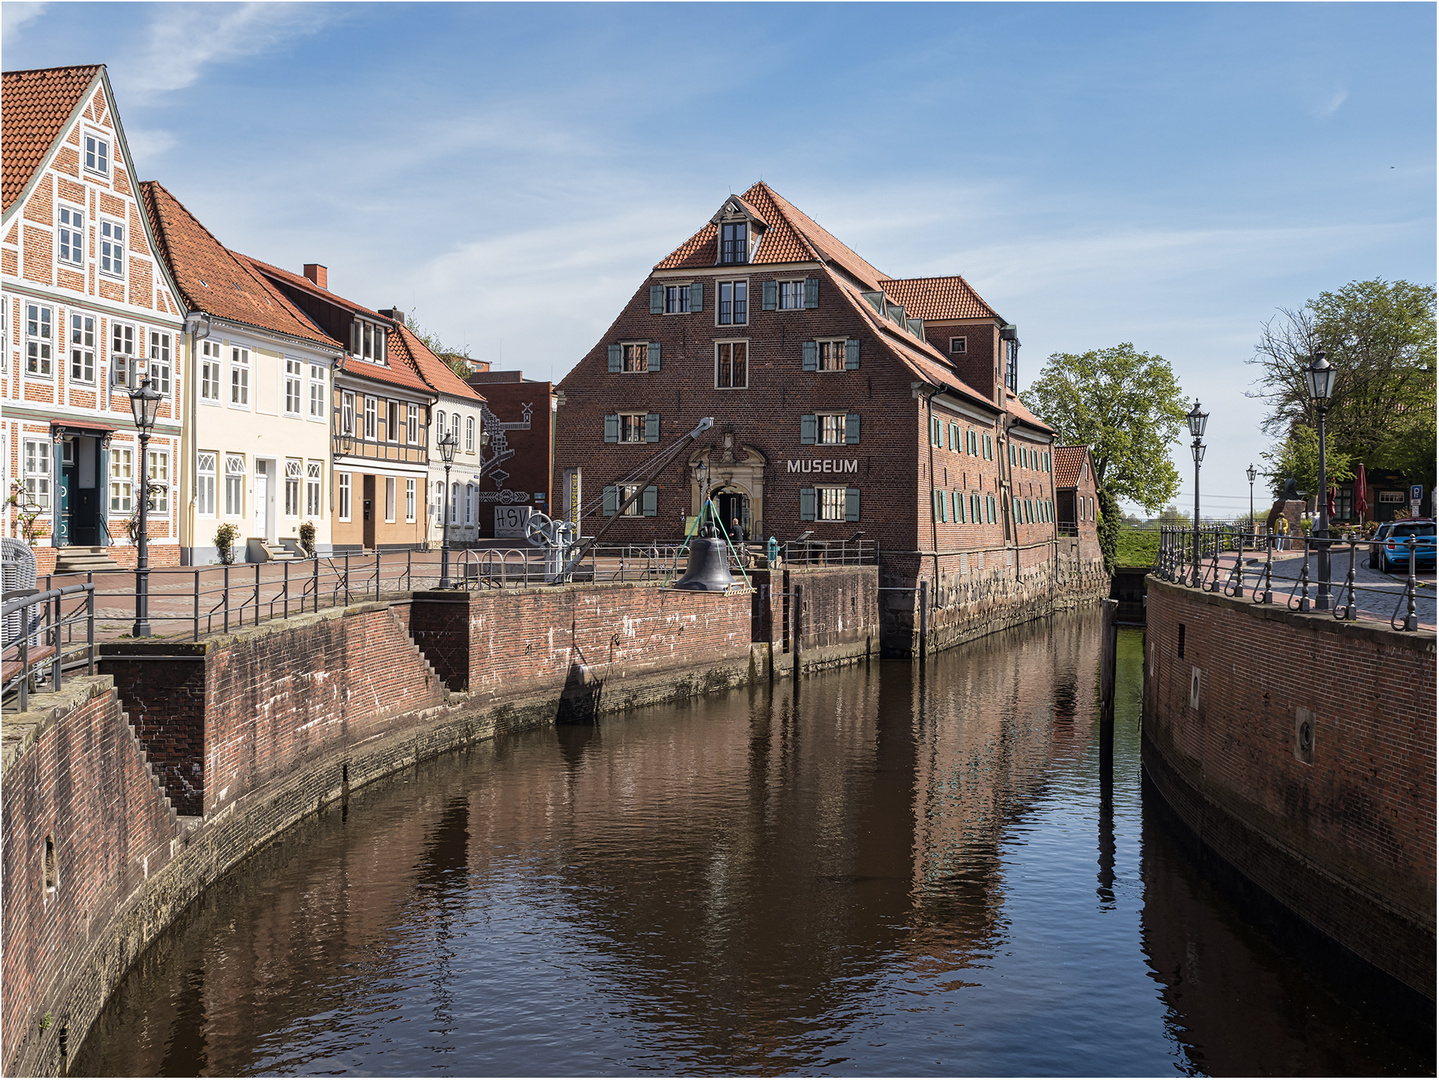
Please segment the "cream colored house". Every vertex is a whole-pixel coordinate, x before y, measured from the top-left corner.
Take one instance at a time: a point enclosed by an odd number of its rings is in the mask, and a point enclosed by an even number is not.
[[[235,560],[255,562],[300,554],[302,524],[314,525],[316,552],[329,555],[332,545],[332,481],[330,428],[332,367],[344,347],[319,329],[242,256],[225,249],[164,187],[149,181],[140,186],[158,241],[190,316],[185,344],[184,459],[181,469],[181,547],[186,563],[203,564],[220,561],[215,534],[222,524],[236,525]]]

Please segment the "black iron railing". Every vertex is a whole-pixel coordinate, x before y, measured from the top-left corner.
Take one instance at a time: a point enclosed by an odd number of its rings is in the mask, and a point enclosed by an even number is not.
[[[7,708],[13,706],[22,712],[28,709],[30,693],[60,691],[64,670],[74,671],[83,665],[87,674],[95,674],[95,630],[94,585],[86,583],[39,591],[29,590],[5,595],[3,612],[6,635],[3,645],[3,697]],[[82,628],[82,634],[77,636],[76,627]]]

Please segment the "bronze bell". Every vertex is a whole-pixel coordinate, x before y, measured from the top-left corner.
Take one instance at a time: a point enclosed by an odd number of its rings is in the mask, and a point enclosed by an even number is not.
[[[726,591],[736,583],[729,570],[727,545],[723,539],[716,538],[696,537],[690,543],[686,573],[674,584],[673,588],[700,591]]]

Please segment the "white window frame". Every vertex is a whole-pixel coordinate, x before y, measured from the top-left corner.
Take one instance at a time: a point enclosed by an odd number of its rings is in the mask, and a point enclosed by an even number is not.
[[[169,514],[170,470],[170,455],[168,449],[148,449],[147,484],[148,511],[163,514]],[[158,491],[152,489],[158,487]]]
[[[55,258],[63,265],[74,267],[83,267],[85,258],[85,211],[81,208],[62,202],[57,206],[57,221],[55,229]]]
[[[323,421],[326,417],[326,401],[324,369],[322,365],[311,363],[309,367],[309,419]]]
[[[647,413],[619,413],[617,429],[618,435],[617,442],[633,444],[646,442],[647,420]]]
[[[129,514],[133,508],[134,447],[112,445],[110,450],[109,471],[110,488],[109,495],[109,514]]]
[[[949,350],[952,355],[967,355],[967,341],[966,336],[954,336],[950,338],[950,346]]]
[[[102,275],[119,280],[124,280],[125,256],[125,226],[123,222],[102,218],[100,219],[99,242],[99,270]]]
[[[416,520],[416,480],[413,478],[406,478],[406,521],[413,524]]]
[[[171,396],[172,368],[171,336],[168,332],[152,330],[149,335],[149,360],[148,367],[151,387],[166,397]]]
[[[247,475],[244,455],[226,452],[225,457],[226,462],[225,479],[225,516],[240,518],[244,517],[245,491]]]
[[[222,357],[223,351],[222,345],[219,341],[202,340],[200,354],[200,376],[199,401],[215,405],[220,403],[223,371]]]
[[[26,362],[25,373],[29,377],[51,380],[54,376],[54,309],[48,305],[27,303],[25,308],[26,318]]]
[[[341,434],[353,436],[355,432],[355,392],[345,389],[341,394]]]
[[[285,464],[285,485],[284,516],[297,518],[301,515],[303,484],[303,464],[301,459],[287,458]]]
[[[460,486],[458,480],[451,483],[450,498],[450,509],[449,522],[451,526],[457,525],[460,511],[459,498]]]
[[[51,506],[51,475],[53,464],[53,442],[49,439],[37,439],[25,438],[23,442],[22,454],[23,486],[31,502],[45,509]]]
[[[648,342],[622,342],[621,347],[621,373],[646,373],[648,369]]]
[[[85,171],[96,175],[110,177],[110,141],[99,135],[86,132],[83,137],[83,150],[82,155]]]
[[[217,452],[212,450],[198,450],[197,455],[196,484],[196,512],[198,516],[213,518],[216,513],[216,470]]]
[[[229,369],[230,373],[230,389],[228,404],[230,408],[246,410],[250,410],[250,365],[248,348],[232,345]]]
[[[443,525],[444,509],[444,484],[443,480],[435,480],[435,490],[434,517],[436,526]]]
[[[715,326],[748,326],[748,278],[722,280],[716,283],[715,310]],[[737,317],[736,307],[743,303],[743,318]],[[735,292],[743,291],[744,295],[742,300],[736,299]],[[726,290],[729,290],[729,300],[726,299]]]
[[[830,339],[826,338],[816,340],[816,370],[820,372],[839,371],[846,371],[846,361],[847,339],[843,338]]]
[[[796,280],[781,280],[777,282],[777,310],[804,310],[805,290],[805,279]],[[791,302],[786,303],[787,297]]]
[[[414,403],[408,403],[407,408],[406,434],[408,445],[419,445],[420,441],[419,434],[419,406]]]
[[[286,416],[297,417],[302,415],[303,399],[303,384],[304,364],[297,358],[285,357],[284,391],[284,411]]]
[[[385,413],[386,417],[386,441],[393,443],[401,442],[400,403],[394,399],[386,399]]]
[[[846,522],[846,486],[816,486],[815,493],[815,520]],[[825,513],[828,507],[831,513]]]
[[[67,353],[69,362],[68,375],[70,382],[94,386],[96,378],[95,343],[98,320],[96,316],[80,311],[70,311],[70,327],[67,344]]]
[[[475,442],[476,422],[474,416],[467,416],[465,419],[465,452],[473,454],[475,450]]]
[[[342,522],[349,522],[351,518],[351,472],[335,472],[335,480],[337,507],[337,519]]]
[[[636,484],[621,484],[616,486],[618,505],[624,508],[620,516],[625,517],[645,517],[643,506],[644,499],[642,485]]]
[[[748,355],[749,339],[716,340],[714,355],[714,388],[726,390],[739,390],[748,389],[748,374],[749,370]],[[744,351],[744,380],[742,384],[733,382],[733,352],[736,346],[742,347]],[[721,353],[728,348],[730,354],[730,375],[731,381],[728,385],[721,382]]]
[[[321,516],[323,512],[323,464],[320,460],[311,460],[306,463],[306,516],[312,518]]]
[[[473,501],[475,493],[475,486],[471,483],[467,483],[465,487],[465,500],[464,523],[467,526],[471,526],[474,522],[474,505]]]
[[[671,285],[665,286],[665,295],[664,314],[687,314],[690,310],[691,285]]]
[[[372,395],[365,395],[364,408],[364,428],[363,439],[375,442],[377,438],[378,409],[376,396]]]
[[[391,524],[396,522],[397,502],[397,478],[387,475],[384,479],[384,521]]]

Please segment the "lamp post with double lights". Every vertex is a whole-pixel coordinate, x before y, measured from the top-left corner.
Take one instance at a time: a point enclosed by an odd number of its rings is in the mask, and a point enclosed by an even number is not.
[[[443,434],[437,442],[445,465],[444,496],[444,505],[442,522],[441,569],[439,589],[451,589],[453,586],[449,576],[449,556],[448,527],[450,519],[450,471],[457,447],[458,441],[455,431],[451,429]]]
[[[1326,454],[1325,417],[1334,386],[1336,371],[1329,363],[1325,351],[1321,348],[1315,352],[1305,374],[1310,400],[1317,410],[1319,450],[1318,519],[1314,536],[1317,541],[1319,584],[1314,608],[1321,611],[1331,610],[1332,602],[1330,583],[1331,565],[1328,537],[1329,520],[1328,511],[1328,487],[1326,467]]]
[[[138,388],[130,392],[130,402],[139,440],[140,501],[139,505],[136,580],[136,615],[131,637],[136,638],[153,636],[148,619],[148,572],[147,515],[149,496],[148,462],[147,447],[156,419],[162,395],[151,387],[148,375]]]
[[[1253,486],[1257,474],[1255,466],[1251,463],[1245,472],[1249,483],[1249,524],[1251,533],[1257,533],[1257,525],[1254,514],[1253,491]]]
[[[1206,448],[1201,440],[1205,430],[1209,414],[1201,409],[1197,397],[1194,406],[1186,418],[1193,439],[1192,452],[1195,464],[1195,492],[1193,534],[1193,545],[1191,575],[1191,585],[1196,586],[1200,584],[1199,554],[1200,528],[1200,495],[1199,488],[1200,466]]]

